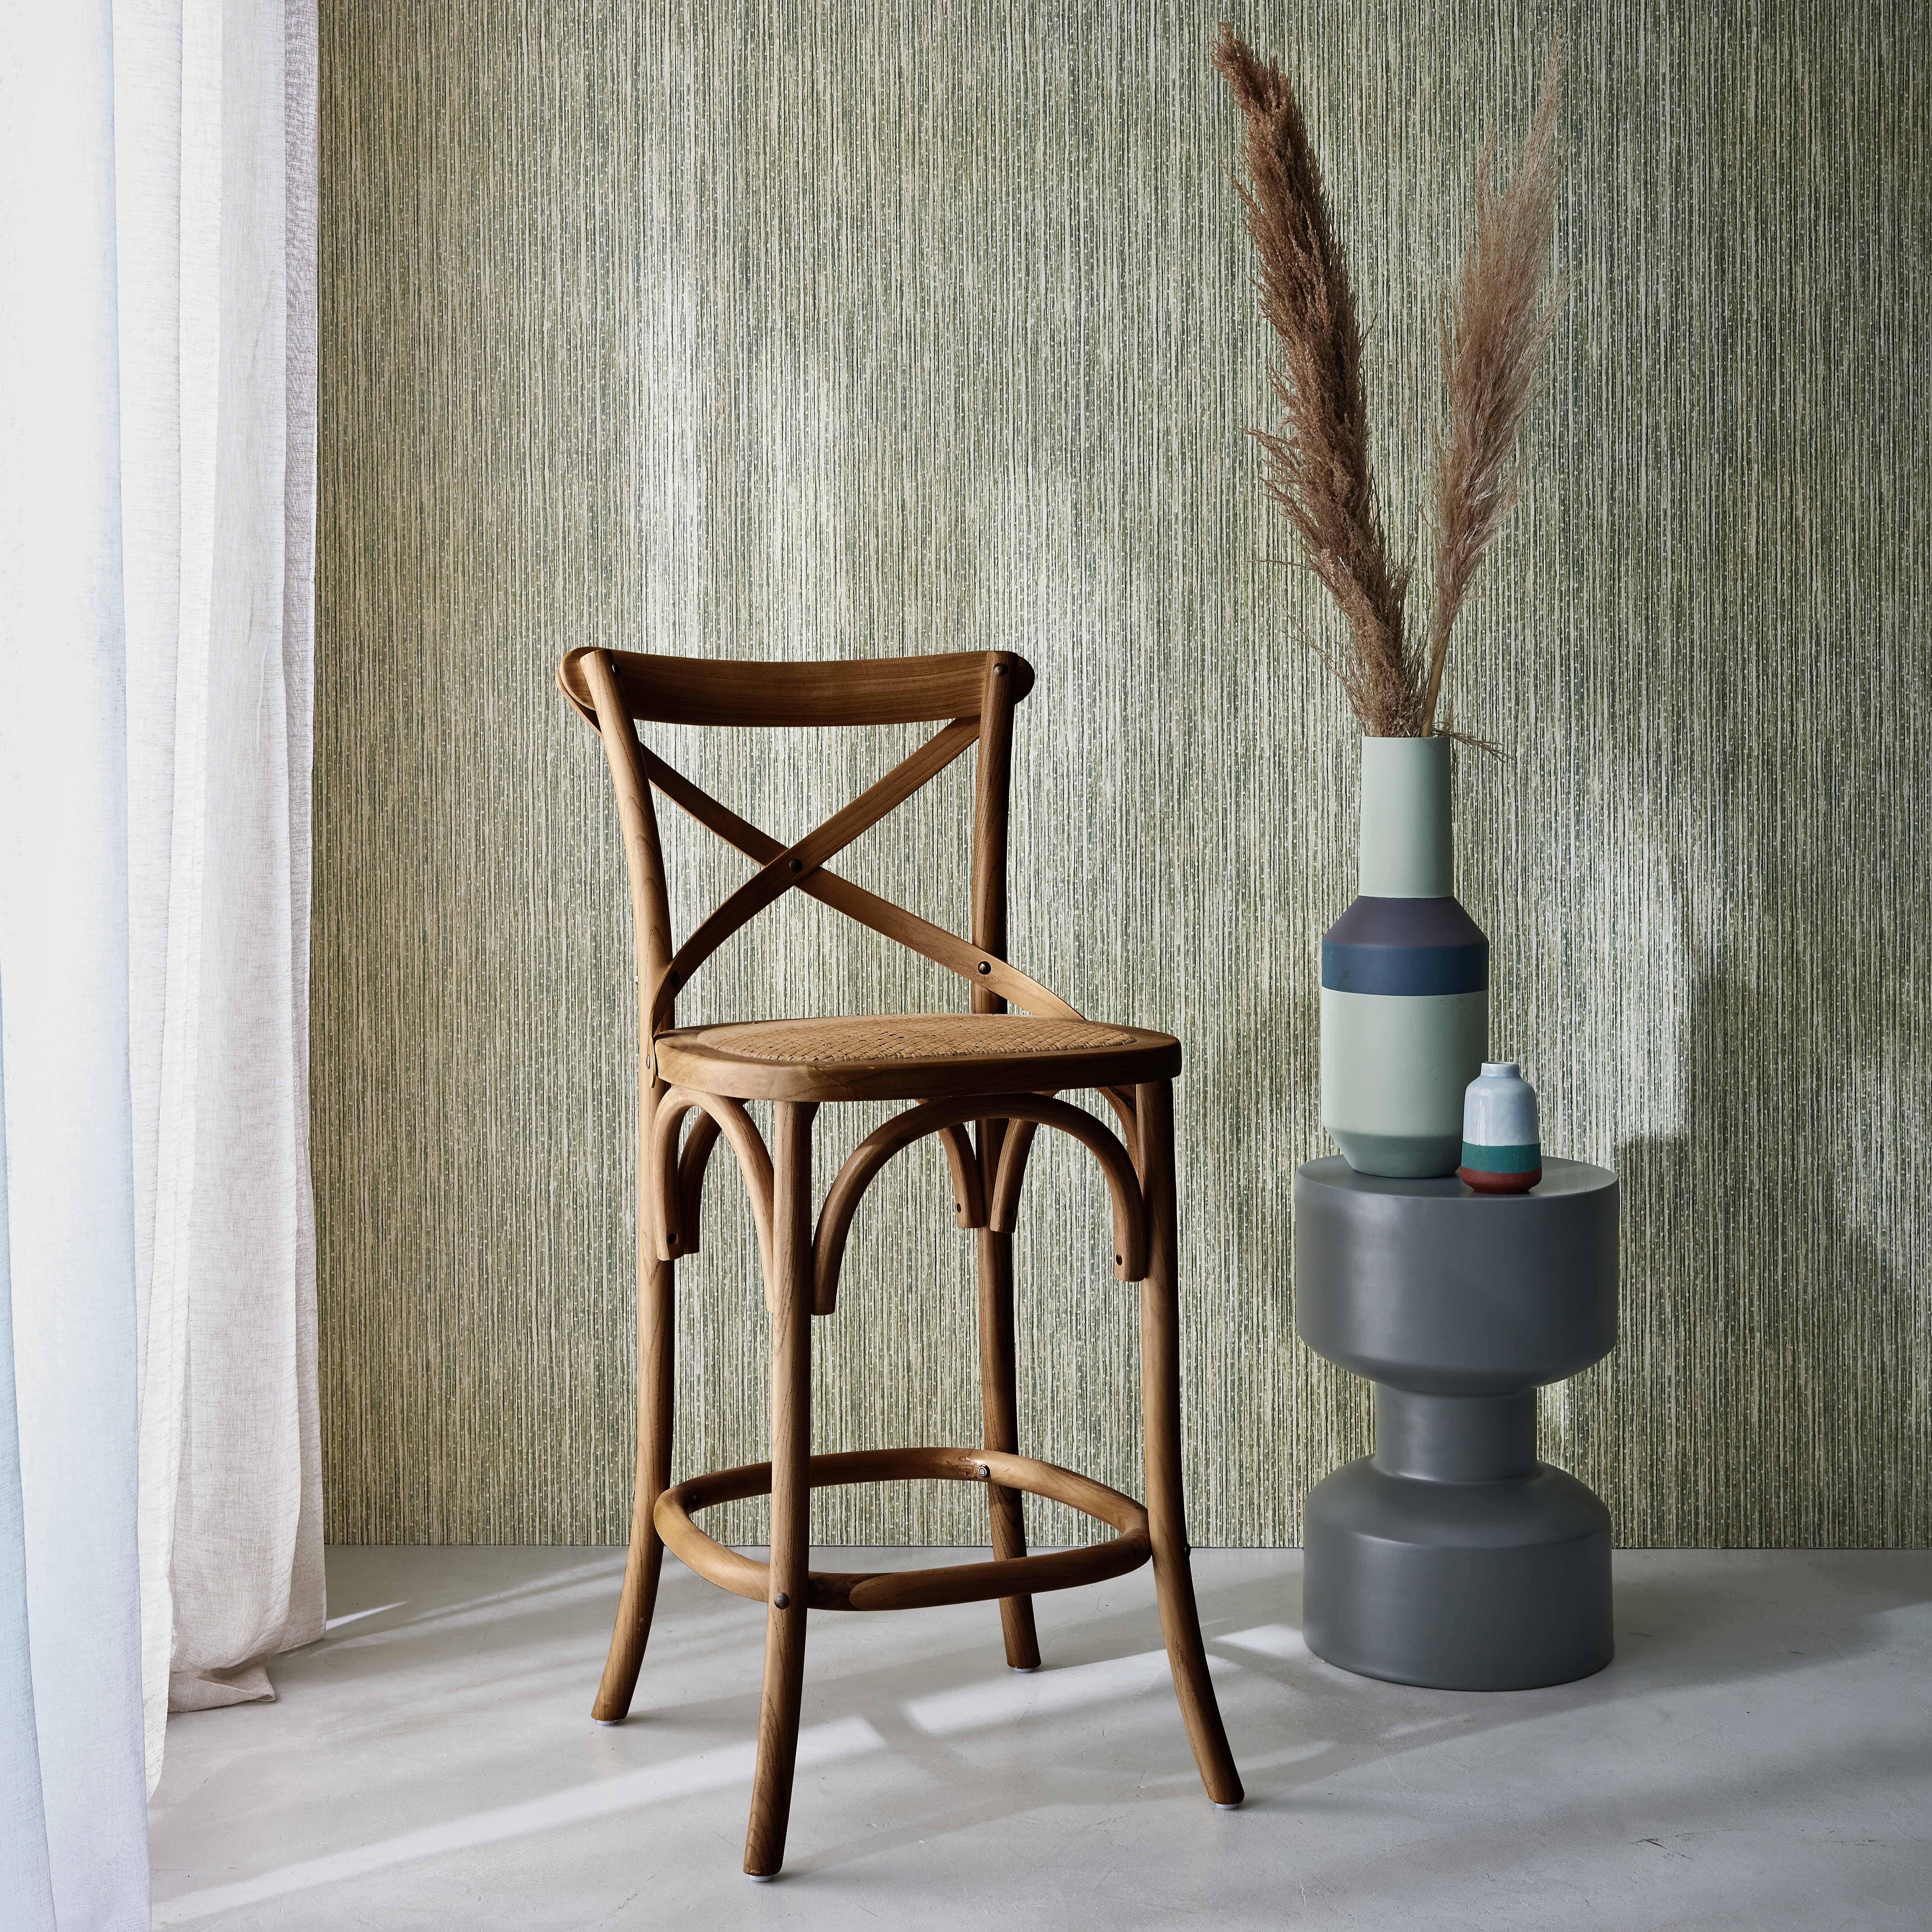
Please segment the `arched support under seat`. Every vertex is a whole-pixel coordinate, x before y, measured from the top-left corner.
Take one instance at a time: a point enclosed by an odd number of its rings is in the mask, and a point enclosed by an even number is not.
[[[981,1169],[970,1135],[964,1124],[956,1124],[938,1130],[954,1190],[956,1226],[963,1231],[977,1228],[987,1226],[987,1210]]]
[[[1016,1232],[1019,1202],[1029,1156],[1040,1124],[1029,1120],[1012,1122],[1000,1143],[992,1196],[988,1205],[988,1225],[996,1232],[1010,1234]]]
[[[988,1225],[998,1232],[1011,1233],[1016,1230],[1018,1212],[1026,1167],[1038,1124],[1017,1121],[1001,1145],[998,1168],[988,1208]],[[1142,1168],[1140,1123],[1131,1090],[1109,1087],[1098,1090],[1119,1119],[1121,1134],[1138,1175]]]
[[[658,1102],[652,1125],[648,1161],[649,1195],[655,1223],[652,1233],[661,1260],[694,1250],[697,1235],[694,1213],[711,1148],[721,1131],[732,1148],[751,1198],[757,1229],[767,1305],[772,1306],[775,1259],[772,1243],[773,1173],[770,1156],[742,1102],[682,1086],[667,1088]],[[703,1125],[694,1130],[680,1160],[677,1141],[685,1115],[698,1110],[711,1124],[708,1136]],[[681,1220],[687,1198],[694,1217],[688,1228]]]
[[[1039,1123],[1016,1120],[1000,1144],[992,1195],[988,1201],[986,1225],[998,1232],[1010,1234],[1016,1231],[1019,1204],[1028,1162]],[[1114,1087],[1098,1090],[1116,1113],[1137,1176],[1142,1166],[1139,1120],[1131,1092]]]
[[[1116,1278],[1138,1282],[1144,1276],[1148,1247],[1147,1221],[1139,1178],[1125,1147],[1103,1124],[1077,1108],[1041,1095],[1022,1094],[928,1102],[916,1106],[886,1121],[859,1144],[842,1166],[825,1197],[814,1241],[814,1314],[824,1316],[835,1312],[838,1276],[853,1216],[867,1187],[893,1154],[920,1138],[976,1120],[1000,1120],[1052,1126],[1079,1141],[1096,1155],[1107,1179],[1113,1203]],[[949,1158],[955,1158],[949,1138]]]
[[[1151,1546],[1147,1512],[1140,1503],[1088,1478],[1030,1458],[988,1449],[904,1447],[816,1456],[808,1460],[808,1483],[812,1489],[860,1483],[932,1478],[994,1483],[1060,1502],[1108,1524],[1120,1533],[1105,1543],[1015,1558],[906,1572],[808,1573],[806,1602],[810,1609],[862,1611],[903,1609],[982,1600],[1072,1587],[1125,1574],[1149,1561]],[[766,1600],[771,1586],[769,1568],[715,1540],[692,1522],[693,1512],[770,1491],[771,1465],[764,1462],[697,1477],[662,1492],[655,1504],[654,1523],[665,1545],[691,1568],[715,1584],[748,1600]]]
[[[698,1253],[700,1243],[702,1190],[710,1156],[721,1134],[718,1122],[710,1114],[699,1108],[677,1159],[673,1198],[675,1216],[664,1217],[658,1188],[652,1186],[646,1192],[657,1226],[651,1237],[653,1252],[669,1261]]]

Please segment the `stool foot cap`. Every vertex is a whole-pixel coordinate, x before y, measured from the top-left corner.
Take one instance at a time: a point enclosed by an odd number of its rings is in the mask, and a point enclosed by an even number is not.
[[[747,1873],[746,1876],[751,1882],[761,1884],[772,1882],[778,1875],[775,1873],[758,1874]]]
[[[1009,1665],[1010,1670],[1018,1674],[1034,1674],[1041,1667],[1038,1665]]]
[[[1214,1807],[1218,1811],[1232,1812],[1243,1808],[1244,1800],[1231,1803],[1223,1803],[1215,1800]]]

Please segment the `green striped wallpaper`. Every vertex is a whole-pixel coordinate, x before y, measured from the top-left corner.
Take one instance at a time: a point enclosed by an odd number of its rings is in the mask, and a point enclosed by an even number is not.
[[[328,1534],[336,1540],[609,1542],[624,1536],[631,1449],[634,1011],[623,869],[602,758],[550,681],[577,644],[776,658],[1009,646],[1040,673],[1018,722],[1013,954],[1089,1013],[1181,1035],[1184,1240],[1194,1529],[1204,1544],[1294,1541],[1301,1493],[1367,1440],[1366,1394],[1293,1340],[1289,1174],[1315,1151],[1316,942],[1352,893],[1354,738],[1317,655],[1339,632],[1264,508],[1244,427],[1261,419],[1265,352],[1228,176],[1236,127],[1206,58],[1216,12],[1192,4],[452,0],[324,9],[321,603],[314,1075]],[[1932,743],[1928,16],[1916,6],[1300,3],[1240,10],[1300,76],[1372,331],[1370,381],[1393,530],[1418,541],[1437,392],[1434,332],[1486,127],[1520,138],[1550,33],[1569,49],[1559,257],[1570,290],[1521,505],[1453,660],[1457,719],[1508,748],[1458,772],[1460,886],[1495,949],[1494,1042],[1538,1083],[1551,1149],[1614,1165],[1626,1190],[1624,1337],[1614,1358],[1546,1400],[1549,1452],[1600,1489],[1630,1544],[1924,1544],[1932,1526],[1932,846],[1918,821]],[[838,1316],[818,1334],[819,1447],[975,1439],[971,1273],[934,1153],[901,1161],[862,1209]],[[1074,1149],[1042,1144],[1022,1231],[1021,1341],[1027,1447],[1137,1490],[1133,1298],[1112,1280],[1104,1196]],[[763,1455],[764,1323],[742,1196],[720,1162],[704,1255],[682,1268],[681,1471]],[[787,907],[727,948],[686,1010],[699,1017],[950,1003],[950,985],[814,908]],[[659,748],[768,830],[796,834],[900,754],[904,734],[730,740],[668,730]],[[851,854],[850,873],[937,918],[964,920],[965,778],[959,770]],[[823,1496],[823,1540],[974,1539],[979,1498],[938,1486]],[[685,921],[742,874],[682,823],[669,827]],[[879,1114],[821,1118],[835,1157]]]

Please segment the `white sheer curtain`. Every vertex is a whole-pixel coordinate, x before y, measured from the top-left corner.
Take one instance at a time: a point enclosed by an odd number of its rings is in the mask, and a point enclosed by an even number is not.
[[[272,1695],[264,1660],[320,1634],[322,1613],[307,1054],[314,430],[314,0],[0,0],[8,58],[0,64],[0,1281],[12,1361],[1,1358],[0,1532],[0,1925],[114,1928],[147,1923],[143,1786],[158,1771],[166,1710]]]

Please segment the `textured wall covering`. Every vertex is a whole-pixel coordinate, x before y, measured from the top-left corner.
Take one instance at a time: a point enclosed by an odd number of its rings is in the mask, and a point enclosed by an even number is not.
[[[1204,1543],[1293,1541],[1300,1493],[1367,1439],[1366,1396],[1292,1336],[1289,1171],[1321,1145],[1314,1113],[1317,936],[1351,896],[1354,742],[1337,694],[1297,634],[1336,635],[1312,587],[1284,571],[1240,426],[1258,416],[1264,353],[1226,173],[1235,128],[1206,61],[1213,10],[1160,4],[446,3],[324,9],[322,526],[314,1071],[329,1529],[337,1540],[611,1541],[623,1536],[630,1454],[633,1000],[622,866],[602,758],[549,682],[557,656],[580,642],[772,657],[1010,645],[1042,674],[1019,718],[1013,954],[1095,1016],[1172,1028],[1184,1038],[1183,1204],[1196,1534]],[[1924,1543],[1932,1528],[1932,844],[1920,825],[1932,701],[1928,25],[1920,7],[1308,4],[1243,8],[1256,38],[1292,52],[1358,270],[1393,528],[1418,527],[1434,409],[1436,294],[1468,232],[1472,164],[1486,122],[1520,136],[1549,31],[1570,48],[1560,256],[1572,285],[1523,504],[1453,662],[1458,719],[1511,748],[1458,774],[1460,890],[1495,944],[1494,1036],[1538,1081],[1552,1148],[1613,1164],[1626,1184],[1627,1294],[1620,1352],[1545,1404],[1551,1452],[1602,1490],[1629,1543]],[[930,1153],[903,1160],[863,1209],[839,1316],[819,1332],[820,1445],[975,1439],[970,1262]],[[1132,1299],[1110,1279],[1103,1198],[1072,1150],[1042,1143],[1022,1237],[1022,1402],[1030,1448],[1137,1489]],[[684,1471],[764,1454],[764,1319],[740,1191],[721,1160],[680,1320]],[[951,986],[814,907],[764,917],[706,970],[694,1016],[952,1002]],[[902,749],[900,734],[732,742],[663,731],[659,747],[775,832],[812,824]],[[934,916],[964,918],[964,768],[856,848],[847,869]],[[934,1486],[822,1497],[823,1540],[970,1538],[979,1498]],[[668,821],[685,920],[742,875],[702,832]],[[874,1115],[825,1122],[825,1175]]]

